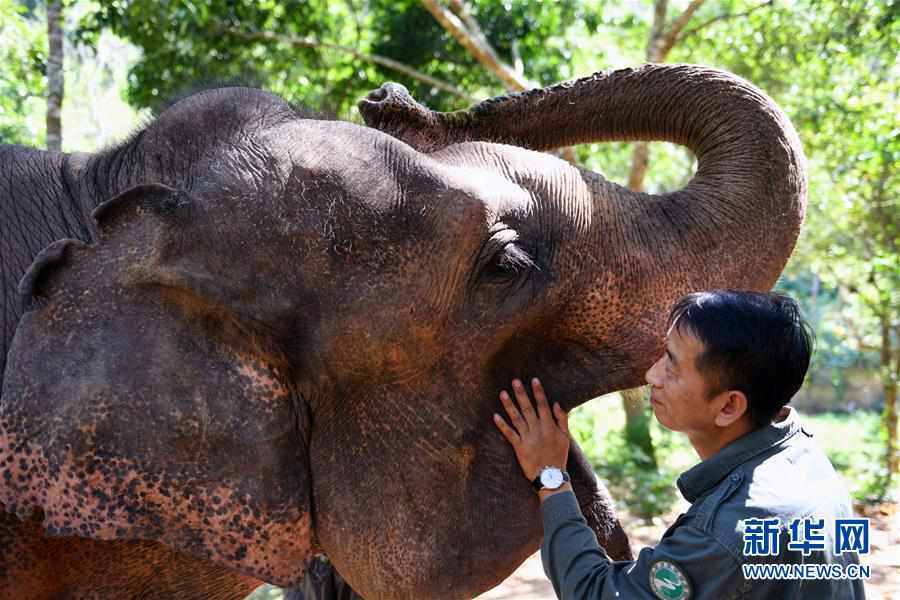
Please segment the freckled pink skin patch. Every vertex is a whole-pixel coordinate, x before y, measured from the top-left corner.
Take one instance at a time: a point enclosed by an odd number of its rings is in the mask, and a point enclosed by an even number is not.
[[[49,535],[86,537],[97,540],[154,539],[170,546],[190,551],[266,581],[289,585],[302,579],[304,563],[311,556],[309,513],[297,514],[293,521],[275,520],[264,516],[249,496],[238,497],[231,487],[195,485],[153,477],[126,460],[78,459],[70,452],[62,464],[50,464],[39,448],[29,448],[7,429],[4,419],[0,424],[0,459],[7,482],[0,490],[0,502],[15,510],[16,516],[25,521],[36,507],[44,512],[43,527]]]
[[[43,515],[38,511],[24,522],[6,512],[0,504],[0,538],[4,552],[0,566],[0,600],[56,600],[63,598],[74,600],[140,599],[147,600],[241,600],[263,582],[212,562],[177,551],[158,542],[143,540],[100,541],[78,537],[48,537],[42,525]]]

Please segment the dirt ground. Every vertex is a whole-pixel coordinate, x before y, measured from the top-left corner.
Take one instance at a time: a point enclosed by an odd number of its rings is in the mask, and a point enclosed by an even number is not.
[[[900,600],[900,505],[891,504],[872,507],[858,507],[859,514],[871,518],[870,541],[871,553],[862,558],[862,562],[871,566],[871,577],[865,584],[867,600]],[[554,592],[542,569],[539,553],[531,557],[514,573],[499,586],[480,596],[477,600],[555,600]],[[650,525],[626,526],[631,536],[633,546],[637,553],[643,546],[655,544],[667,527],[667,521],[661,520]],[[674,521],[675,513],[669,517]]]

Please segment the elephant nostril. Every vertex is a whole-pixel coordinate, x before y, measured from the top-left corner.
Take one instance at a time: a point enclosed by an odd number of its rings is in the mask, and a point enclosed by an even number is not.
[[[387,91],[386,86],[383,86],[369,93],[366,99],[373,102],[379,102],[387,98],[388,94],[388,89]]]
[[[396,103],[408,103],[412,100],[406,87],[401,84],[389,82],[384,84],[369,94],[366,99],[372,102],[377,102],[390,101]]]

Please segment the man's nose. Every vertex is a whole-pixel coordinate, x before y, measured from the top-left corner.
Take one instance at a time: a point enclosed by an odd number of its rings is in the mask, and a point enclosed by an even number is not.
[[[657,386],[661,385],[661,381],[658,376],[658,371],[662,361],[662,358],[660,358],[651,366],[645,374],[645,381],[652,386]]]

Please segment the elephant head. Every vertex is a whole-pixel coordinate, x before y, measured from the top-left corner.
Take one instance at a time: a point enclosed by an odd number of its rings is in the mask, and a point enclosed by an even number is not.
[[[497,394],[514,376],[539,375],[552,398],[570,409],[602,393],[638,384],[661,348],[666,309],[681,293],[708,287],[769,288],[787,260],[799,230],[805,199],[805,164],[796,133],[768,97],[735,76],[698,66],[652,66],[602,75],[485,103],[465,113],[439,115],[378,93],[362,106],[373,123],[414,144],[356,124],[308,119],[276,96],[237,87],[205,92],[180,101],[123,145],[88,159],[79,173],[82,189],[109,200],[96,210],[99,238],[90,245],[62,241],[45,251],[22,281],[37,303],[21,322],[9,354],[0,412],[0,501],[23,515],[38,507],[50,532],[101,539],[151,539],[283,586],[297,581],[311,552],[323,549],[354,588],[367,598],[468,598],[494,585],[536,548],[541,535],[537,501],[490,416],[499,408]],[[635,194],[546,154],[477,140],[494,139],[539,149],[582,141],[657,138],[685,144],[699,156],[698,173],[684,190],[660,195]]]

